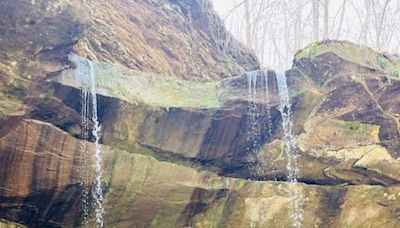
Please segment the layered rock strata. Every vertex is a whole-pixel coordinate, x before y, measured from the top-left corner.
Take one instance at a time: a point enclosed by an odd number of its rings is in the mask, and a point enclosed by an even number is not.
[[[104,189],[106,200],[106,227],[287,227],[290,223],[290,194],[286,180],[286,158],[283,148],[279,98],[274,71],[259,71],[257,78],[257,98],[249,98],[246,72],[259,67],[254,55],[231,38],[206,1],[64,1],[0,1],[1,30],[0,49],[0,200],[0,226],[19,226],[11,221],[31,227],[75,227],[81,223],[81,199],[80,172],[82,161],[80,78],[76,75],[78,63],[67,59],[72,52],[93,62],[96,79],[99,118],[103,129],[101,142],[104,150]],[[396,227],[400,217],[400,153],[400,103],[399,58],[346,42],[327,41],[310,45],[296,54],[293,67],[286,72],[292,105],[295,137],[299,154],[299,189],[304,206],[303,227]],[[250,116],[248,110],[251,100],[255,103],[258,113],[261,148],[255,153],[249,153],[252,142],[248,140]],[[269,100],[265,100],[265,85],[269,88]],[[94,146],[89,142],[90,152]]]

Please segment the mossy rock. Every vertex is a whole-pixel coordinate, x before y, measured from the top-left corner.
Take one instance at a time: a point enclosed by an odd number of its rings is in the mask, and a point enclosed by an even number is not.
[[[6,118],[11,116],[12,115],[18,115],[18,113],[17,113],[21,108],[23,105],[22,101],[17,98],[17,97],[7,94],[0,92],[0,118]]]
[[[92,62],[93,70],[95,75],[97,92],[98,94],[123,100],[133,104],[142,103],[150,106],[170,108],[176,107],[199,108],[220,108],[223,102],[220,100],[216,81],[208,82],[199,82],[183,80],[173,76],[162,75],[127,69],[121,66],[117,66],[102,62]],[[77,57],[78,64],[78,69],[69,69],[64,71],[57,77],[51,79],[51,81],[78,88],[89,86],[90,80],[90,68],[85,58]]]
[[[392,58],[371,48],[346,41],[334,41],[326,40],[328,41],[316,42],[309,45],[305,48],[297,52],[295,56],[294,62],[295,62],[303,58],[309,58],[311,59],[326,53],[331,52],[335,53],[338,56],[343,59],[367,68],[372,69],[386,73],[394,79],[398,79],[398,73],[400,69],[400,58],[394,57]]]
[[[380,125],[375,125],[362,123],[358,121],[345,121],[337,119],[325,119],[321,117],[319,118],[311,118],[306,124],[305,132],[300,135],[297,140],[300,146],[305,150],[315,150],[330,151],[328,150],[336,151],[343,148],[356,147],[363,145],[376,144],[380,142],[379,135]]]

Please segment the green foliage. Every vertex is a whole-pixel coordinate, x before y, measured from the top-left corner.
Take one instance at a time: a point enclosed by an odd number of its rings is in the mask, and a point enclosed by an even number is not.
[[[319,53],[320,55],[320,49],[321,45],[317,42],[313,42],[315,43],[312,43],[302,50],[301,50],[297,53],[295,57],[296,59],[307,58],[311,58],[317,56]]]
[[[395,68],[392,70],[391,77],[396,79],[399,78],[400,72],[400,70],[397,68]]]
[[[387,65],[389,65],[387,60],[383,58],[378,56],[377,59],[377,61],[380,67],[384,70],[389,66]]]
[[[333,42],[319,42],[313,43],[296,53],[295,61],[299,60],[303,58],[313,58],[328,52],[332,52],[347,61],[357,64],[361,66],[378,70],[390,75],[392,79],[398,80],[400,76],[400,59],[394,60],[388,59],[385,55],[365,46],[355,44],[350,42],[344,41],[335,41]]]
[[[8,116],[17,111],[22,105],[22,101],[19,100],[15,97],[8,94],[4,94],[0,92],[0,118],[3,118]]]
[[[360,127],[360,123],[355,121],[356,122],[350,122],[348,125],[349,129],[352,130],[358,130]]]
[[[375,128],[380,127],[376,125],[366,124],[362,123],[358,121],[341,121],[337,120],[337,124],[340,126],[349,130],[363,134],[368,134],[372,132]]]
[[[248,181],[246,181],[242,179],[238,179],[237,186],[237,190],[239,190],[243,187],[244,187],[247,182]]]
[[[314,57],[317,53],[317,49],[316,45],[313,45],[307,49],[306,52],[306,57],[309,58]]]
[[[144,103],[151,106],[163,107],[167,108],[174,107],[203,108],[217,108],[221,106],[222,102],[219,97],[217,83],[216,81],[206,82],[200,82],[183,80],[173,76],[163,75],[155,73],[151,73],[128,69],[123,67],[101,62],[93,62],[94,72],[95,72],[97,92],[102,95],[115,98],[126,101],[132,104]],[[67,71],[62,75],[51,79],[51,81],[74,87],[80,87],[82,86],[77,77],[73,77],[69,74],[74,74],[71,70]]]
[[[107,91],[108,95],[114,96],[133,103],[143,102],[147,104],[163,107],[193,107],[206,108],[219,107],[220,105],[218,98],[216,82],[195,82],[182,80],[172,76],[160,75],[124,69],[102,63],[95,63],[95,68],[97,83],[99,90]]]

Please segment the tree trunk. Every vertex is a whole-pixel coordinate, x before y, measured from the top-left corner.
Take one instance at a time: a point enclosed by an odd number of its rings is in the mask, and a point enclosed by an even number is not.
[[[296,49],[300,48],[300,47],[302,43],[302,6],[303,2],[302,0],[298,0],[297,3],[296,13],[296,17],[295,30],[294,28],[295,33],[294,35],[296,42],[295,47]]]
[[[346,0],[343,0],[343,2],[341,10],[341,15],[339,25],[337,32],[336,40],[337,39],[341,38],[340,37],[343,24],[344,18],[346,7]]]
[[[317,41],[319,38],[319,0],[312,0],[312,7],[313,25],[313,37],[314,41]]]
[[[390,0],[386,0],[384,6],[384,7],[382,11],[381,17],[380,17],[378,26],[377,31],[377,46],[378,50],[381,50],[383,45],[381,44],[383,43],[381,37],[382,35],[383,23],[385,19],[386,14],[389,2],[390,2]]]
[[[252,47],[251,42],[251,28],[250,17],[249,0],[245,0],[244,4],[245,12],[245,22],[246,40],[246,45],[251,48]]]
[[[325,40],[329,38],[329,0],[325,0],[324,3],[324,32],[323,39]]]

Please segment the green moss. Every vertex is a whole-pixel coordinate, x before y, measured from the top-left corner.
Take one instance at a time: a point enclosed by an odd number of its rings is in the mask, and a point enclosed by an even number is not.
[[[316,56],[317,53],[319,52],[317,43],[313,43],[306,49],[305,54],[305,55],[308,59],[309,58]]]
[[[247,182],[248,181],[242,180],[244,179],[239,179],[237,182],[237,190],[239,190],[243,187],[244,187]]]
[[[227,87],[218,94],[218,100],[219,98],[220,102],[223,102],[234,96],[235,96],[235,92],[237,93],[237,91],[235,91],[236,90],[230,87]],[[219,84],[218,86],[220,86]]]
[[[203,82],[187,81],[171,76],[161,75],[154,73],[148,73],[134,70],[130,70],[122,67],[100,62],[92,62],[95,69],[97,92],[103,95],[117,98],[132,103],[144,103],[148,105],[168,108],[173,107],[212,108],[216,108],[222,105],[218,97],[217,82]],[[80,82],[69,74],[52,79],[52,81],[75,87],[81,87]]]
[[[5,93],[0,92],[0,118],[4,118],[16,112],[20,109],[22,105],[22,101],[21,101],[15,97],[8,94],[3,94]]]
[[[365,124],[358,121],[345,121],[337,120],[335,121],[338,126],[342,127],[351,131],[356,132],[363,134],[369,134],[373,132],[374,131],[379,130],[379,126],[377,125]]]
[[[388,63],[387,59],[377,56],[377,62],[382,69],[383,70],[384,70],[388,67],[389,63]]]
[[[332,52],[344,59],[362,66],[379,70],[391,75],[393,71],[398,71],[400,68],[400,60],[394,61],[390,60],[381,53],[378,52],[371,48],[364,46],[345,41],[324,41],[310,44],[305,48],[297,52],[295,56],[295,62],[303,58],[312,58],[323,54],[328,52]],[[398,74],[394,74],[396,79]]]
[[[131,102],[143,102],[147,104],[151,104],[162,107],[202,107],[207,108],[220,106],[217,95],[216,83],[210,82],[206,83],[202,83],[182,80],[177,78],[135,71],[131,71],[123,70],[117,67],[103,64],[96,64],[96,75],[99,87],[106,90],[113,95]]]
[[[297,52],[295,56],[295,59],[298,60],[302,58],[311,58],[326,52],[325,48],[318,42],[314,42],[310,44],[303,49]]]
[[[400,74],[400,70],[397,68],[396,68],[392,70],[391,77],[395,79],[398,79]]]

